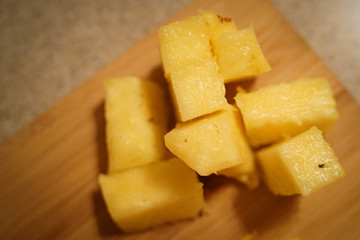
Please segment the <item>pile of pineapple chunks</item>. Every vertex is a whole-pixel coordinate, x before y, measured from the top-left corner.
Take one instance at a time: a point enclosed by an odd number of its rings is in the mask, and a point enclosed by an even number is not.
[[[344,172],[329,144],[324,139],[322,132],[329,131],[338,117],[331,88],[326,80],[321,78],[301,79],[288,83],[267,86],[248,93],[238,86],[234,104],[229,104],[225,97],[225,83],[253,78],[271,69],[261,50],[252,27],[239,30],[231,19],[222,17],[207,11],[200,11],[198,15],[160,27],[159,32],[159,41],[164,73],[174,104],[168,104],[165,89],[154,82],[133,77],[126,77],[118,79],[107,79],[104,83],[106,95],[105,107],[106,123],[106,137],[108,149],[108,173],[99,175],[99,182],[109,213],[118,226],[126,232],[131,232],[146,229],[167,222],[196,217],[204,208],[203,183],[198,180],[198,175],[207,176],[212,174],[223,175],[238,180],[251,190],[258,188],[261,177],[269,189],[276,195],[288,195],[299,194],[305,196],[319,188],[344,176]],[[176,115],[176,127],[169,129],[170,105],[173,105]]]

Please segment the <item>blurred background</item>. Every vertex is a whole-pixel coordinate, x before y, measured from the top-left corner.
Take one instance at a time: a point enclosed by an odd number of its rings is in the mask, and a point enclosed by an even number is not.
[[[0,0],[0,143],[20,130],[44,112],[54,104],[88,79],[95,73],[123,53],[148,33],[154,30],[163,22],[173,14],[191,2],[190,0],[154,0],[150,1],[142,0],[76,0],[51,1],[41,0]],[[309,45],[329,67],[360,104],[360,0],[325,0],[321,1],[313,0],[302,1],[298,0],[271,0]]]

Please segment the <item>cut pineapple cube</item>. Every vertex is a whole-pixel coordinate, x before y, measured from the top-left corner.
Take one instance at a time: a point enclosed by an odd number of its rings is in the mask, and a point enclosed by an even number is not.
[[[316,78],[314,79],[302,79],[289,83],[285,83],[264,87],[254,92],[248,93],[238,93],[235,98],[236,103],[242,112],[245,128],[251,145],[255,147],[271,143],[285,139],[287,137],[293,136],[308,129],[312,126],[316,126],[325,132],[329,130],[333,124],[338,118],[338,113],[335,107],[335,101],[332,95],[331,87],[325,79]]]
[[[204,17],[208,26],[208,35],[211,42],[218,36],[224,33],[238,31],[234,22],[231,18],[227,18],[216,14],[205,10],[202,10],[198,13],[203,17]]]
[[[219,171],[218,174],[233,178],[241,182],[246,185],[248,189],[252,190],[258,187],[260,183],[260,175],[256,164],[255,159],[254,153],[250,146],[244,129],[243,122],[240,115],[238,118],[240,131],[241,139],[243,146],[241,150],[241,156],[242,162],[236,166]]]
[[[222,77],[219,75],[217,64],[213,61],[202,65],[189,66],[174,72],[171,75],[171,84],[170,84],[178,118],[181,121],[186,121],[227,107],[228,105],[225,96],[225,88]]]
[[[169,155],[164,143],[163,137],[168,130],[169,109],[166,104],[165,94],[162,88],[153,82],[143,80],[133,77],[125,77],[118,79],[107,79],[104,84],[106,98],[105,99],[106,137],[107,142],[109,162],[108,172],[110,173],[142,165],[162,159],[164,159]]]
[[[247,142],[245,140],[239,122],[239,112],[235,110],[231,109],[214,113],[205,117],[179,125],[175,128],[165,135],[165,143],[169,150],[182,160],[199,174],[205,176],[215,173],[221,170],[235,166],[243,162],[246,154],[244,150],[248,148]]]
[[[209,12],[202,12],[204,13],[179,21],[160,27],[159,34],[160,50],[164,69],[166,77],[170,83],[171,90],[175,106],[177,110],[177,116],[179,121],[185,121],[220,110],[226,106],[225,89],[224,82],[219,72],[219,68],[211,51],[209,33],[216,34],[220,32],[221,26],[232,26],[229,24],[222,24],[216,15]]]
[[[335,154],[328,143],[324,139],[320,130],[315,127],[313,127],[308,130],[292,138],[285,141],[261,150],[257,153],[264,175],[264,179],[268,187],[274,194],[285,195],[300,194],[305,196],[318,189],[332,182],[345,175],[344,171],[339,163]]]
[[[223,175],[227,177],[233,178],[241,182],[246,185],[248,189],[252,190],[257,188],[259,186],[260,182],[260,175],[257,168],[253,151],[252,150],[249,146],[242,149],[244,150],[241,153],[243,162],[233,167],[219,171],[218,173],[219,175]],[[244,134],[243,135],[244,139],[242,140],[246,141]]]
[[[171,73],[181,69],[184,67],[188,66],[201,64],[205,62],[213,61],[209,39],[207,32],[208,31],[206,21],[202,16],[198,15],[199,16],[193,16],[183,20],[174,22],[164,26],[160,27],[158,34],[159,38],[160,49],[165,76],[169,80]]]
[[[216,37],[212,42],[213,51],[218,63],[220,67],[220,72],[224,79],[225,83],[237,80],[247,79],[255,77],[272,69],[266,60],[259,45],[255,34],[252,28],[247,28],[238,31],[228,32]]]
[[[166,222],[170,222],[181,219],[196,217],[204,207],[203,190],[202,183],[198,181],[196,173],[187,166],[179,159],[174,158],[167,161],[163,161],[109,175],[99,175],[99,181],[104,198],[109,212],[112,218],[117,224],[121,228],[126,232],[131,232],[146,229]]]

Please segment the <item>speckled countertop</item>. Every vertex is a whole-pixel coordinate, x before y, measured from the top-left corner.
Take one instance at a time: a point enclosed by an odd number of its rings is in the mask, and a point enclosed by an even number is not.
[[[128,0],[113,1],[105,0],[92,1],[78,0],[53,1],[39,0],[30,1],[22,0],[1,0],[0,6],[0,143],[17,132],[90,77],[97,71],[127,50],[137,41],[153,30],[174,13],[184,7],[190,0],[169,1],[165,0],[140,1]],[[275,5],[329,67],[360,104],[360,0],[325,0],[321,1],[311,0],[304,1],[296,0],[271,0]]]

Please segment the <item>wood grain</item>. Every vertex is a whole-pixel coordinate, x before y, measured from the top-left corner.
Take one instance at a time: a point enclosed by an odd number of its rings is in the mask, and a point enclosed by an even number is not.
[[[0,239],[7,239],[224,239],[239,239],[246,233],[256,230],[258,239],[289,239],[296,236],[306,239],[360,239],[360,137],[360,108],[330,71],[291,27],[269,1],[236,0],[220,1],[197,0],[171,18],[168,22],[196,14],[199,8],[206,9],[234,19],[239,28],[248,26],[252,22],[264,52],[273,70],[256,79],[242,84],[251,91],[267,84],[290,81],[302,77],[328,77],[333,89],[341,119],[326,137],[334,149],[348,176],[319,190],[308,197],[275,197],[263,186],[251,193],[242,185],[227,178],[211,176],[201,180],[205,182],[205,196],[210,212],[194,220],[189,220],[163,225],[153,229],[133,234],[124,234],[113,224],[107,212],[99,190],[97,179],[98,174],[106,169],[107,158],[104,137],[104,117],[102,80],[109,77],[133,75],[163,82],[156,30],[102,70],[46,113],[15,136],[0,146],[0,183],[1,187],[0,200]]]

